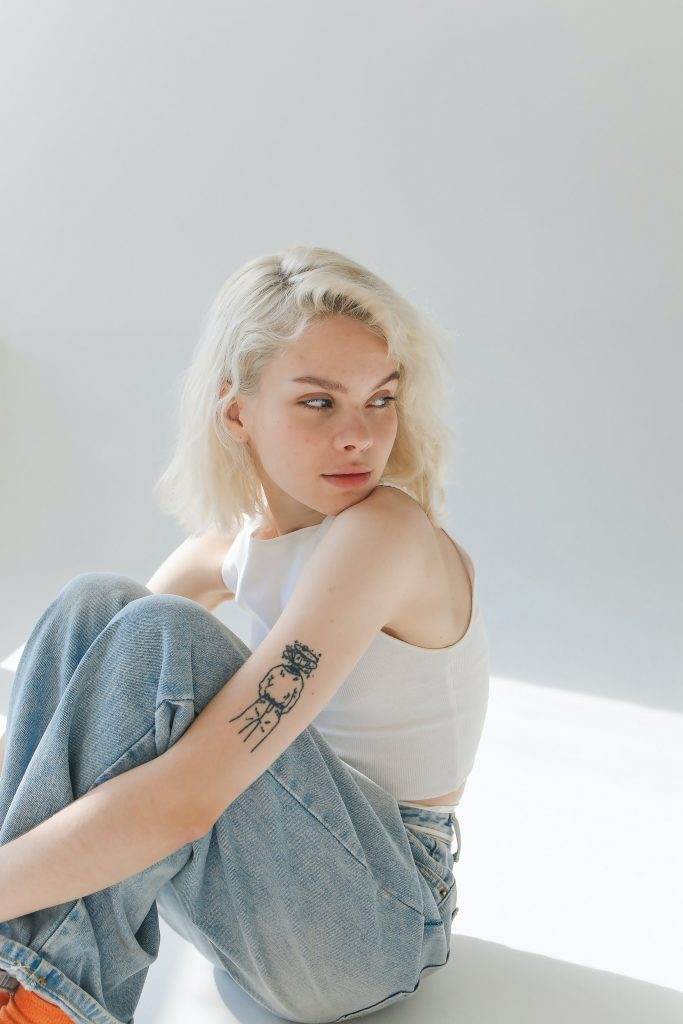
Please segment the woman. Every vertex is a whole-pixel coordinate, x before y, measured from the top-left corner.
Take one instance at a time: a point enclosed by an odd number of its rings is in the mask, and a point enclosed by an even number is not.
[[[227,281],[213,303],[184,385],[177,450],[159,485],[164,505],[191,534],[144,585],[114,573],[84,573],[69,581],[37,621],[23,651],[12,688],[0,798],[0,976],[6,1002],[0,1021],[129,1022],[159,946],[158,914],[270,1011],[295,1021],[339,1021],[369,1013],[416,991],[422,978],[447,963],[455,911],[456,806],[476,753],[489,696],[487,650],[470,557],[439,527],[434,513],[448,456],[439,336],[435,326],[370,271],[333,251],[295,247],[249,262]],[[253,614],[250,648],[210,612],[231,597]]]

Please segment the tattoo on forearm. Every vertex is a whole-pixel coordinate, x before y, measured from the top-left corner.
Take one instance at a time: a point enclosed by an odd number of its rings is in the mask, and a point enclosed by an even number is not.
[[[247,730],[244,742],[257,730],[264,735],[250,752],[254,751],[279,722],[281,717],[295,705],[304,689],[304,679],[312,675],[321,657],[321,652],[316,652],[300,641],[295,641],[284,648],[282,656],[282,662],[272,667],[260,681],[258,687],[258,697],[238,715],[228,721],[233,722],[244,717],[245,723],[239,732]]]

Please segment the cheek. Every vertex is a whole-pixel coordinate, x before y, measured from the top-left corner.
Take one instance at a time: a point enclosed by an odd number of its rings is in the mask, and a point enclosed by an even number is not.
[[[384,443],[392,444],[395,439],[398,429],[398,416],[392,404],[392,413],[384,418],[382,422],[379,435],[382,439]]]
[[[270,426],[271,447],[282,453],[283,459],[298,457],[309,450],[312,454],[322,444],[323,440],[320,429],[300,415],[289,415],[280,412],[273,420]]]

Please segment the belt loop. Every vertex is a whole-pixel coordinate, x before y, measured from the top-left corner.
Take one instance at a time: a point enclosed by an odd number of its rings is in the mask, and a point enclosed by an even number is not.
[[[459,823],[458,819],[455,814],[451,815],[455,831],[455,834],[457,838],[457,847],[456,851],[453,856],[455,863],[459,860],[461,848],[461,836]]]

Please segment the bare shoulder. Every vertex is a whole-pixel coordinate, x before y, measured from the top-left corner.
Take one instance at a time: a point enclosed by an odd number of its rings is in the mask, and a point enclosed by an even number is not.
[[[407,529],[423,526],[430,527],[430,522],[421,505],[408,493],[394,486],[388,485],[378,485],[366,498],[345,510],[342,514],[362,515],[369,524],[375,523],[403,527]]]
[[[385,625],[383,631],[412,646],[435,649],[452,646],[462,638],[468,629],[473,610],[473,589],[474,569],[469,556],[437,522],[432,521],[418,502],[405,492],[390,487],[377,489],[387,492],[377,498],[377,506],[384,502],[391,527],[391,534],[402,557],[411,552],[410,562],[418,570],[413,576],[413,586],[402,605]],[[397,523],[403,524],[404,532],[395,528]]]
[[[423,508],[412,496],[396,487],[388,485],[378,485],[366,498],[344,510],[335,519],[347,524],[360,540],[365,539],[380,548],[388,558],[395,558],[401,562],[406,577],[412,576],[416,584],[422,577],[434,548],[434,528]],[[343,526],[337,534],[337,539],[342,537]]]

